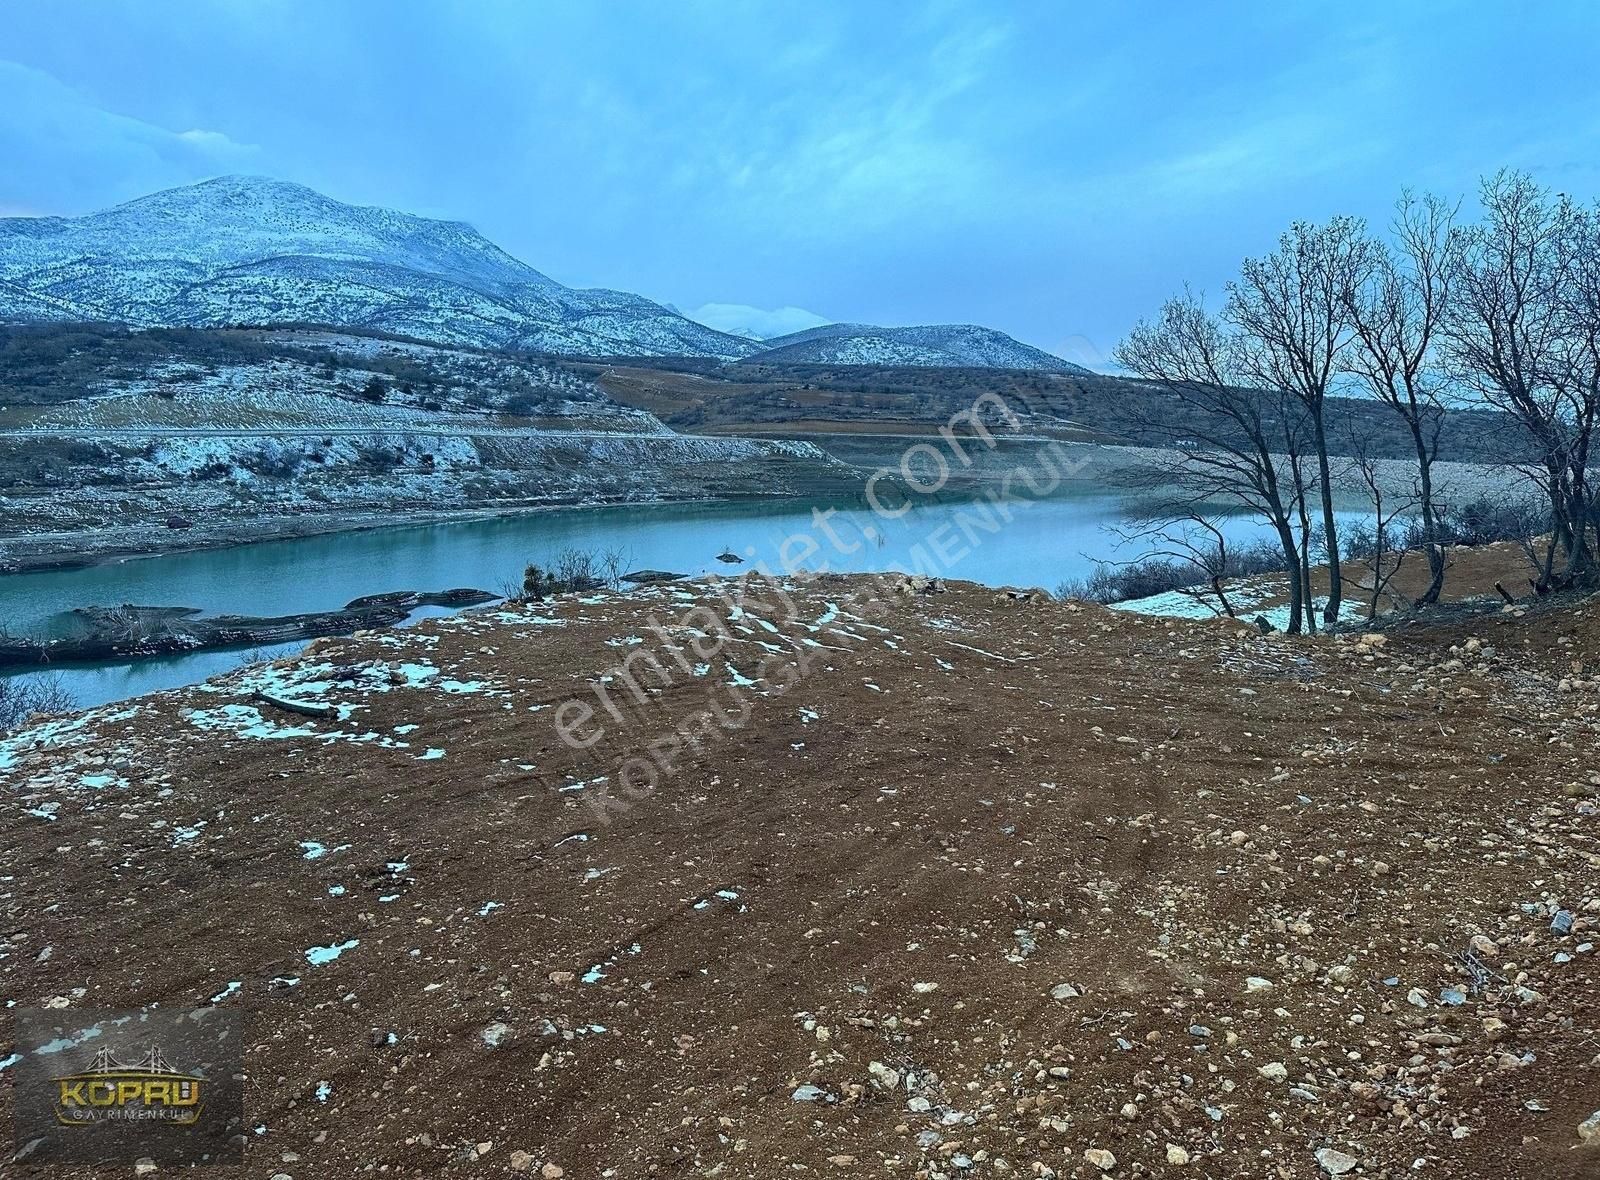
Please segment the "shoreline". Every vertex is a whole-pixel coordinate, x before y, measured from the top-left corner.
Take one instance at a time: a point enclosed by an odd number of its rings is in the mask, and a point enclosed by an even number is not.
[[[152,542],[143,544],[123,539],[140,530],[133,527],[106,530],[107,543],[80,557],[64,557],[50,551],[0,556],[0,579],[15,575],[76,570],[132,561],[326,536],[520,517],[548,512],[631,507],[653,507],[807,499],[803,494],[773,493],[587,502],[529,504],[494,508],[471,508],[436,510],[412,509],[323,514],[309,527],[287,527],[303,522],[301,517],[269,517],[219,523],[217,532],[228,531],[232,535],[218,536],[209,533],[197,538],[195,529],[166,531],[173,535],[173,542],[166,545],[152,527]],[[93,543],[98,533],[77,534],[73,539]],[[0,540],[0,549],[19,543],[14,539]]]
[[[10,575],[77,570],[134,560],[341,534],[511,518],[565,510],[844,499],[861,499],[873,467],[829,451],[859,478],[823,480],[812,486],[776,491],[753,490],[717,495],[675,496],[668,493],[642,498],[511,503],[491,507],[350,509],[306,515],[270,515],[222,518],[209,525],[202,521],[185,530],[170,530],[162,524],[119,525],[93,531],[40,533],[0,538],[0,579]],[[1092,455],[1096,463],[1064,475],[1063,484],[1100,483],[1126,497],[1136,507],[1152,498],[1143,480],[1157,473],[1170,453],[1160,448],[1056,441],[1074,453]],[[1442,460],[1435,467],[1439,488],[1481,495],[1495,490],[1492,467]],[[938,498],[975,499],[996,479],[999,471],[982,464],[942,491]],[[1410,477],[1403,460],[1382,460],[1386,482],[1391,493]],[[1008,445],[1041,445],[1037,439],[1004,439]],[[1342,491],[1353,496],[1357,490],[1348,477],[1341,479]],[[826,448],[820,436],[812,435],[806,439]],[[870,436],[853,435],[846,440],[859,443]],[[888,452],[870,457],[882,461]]]

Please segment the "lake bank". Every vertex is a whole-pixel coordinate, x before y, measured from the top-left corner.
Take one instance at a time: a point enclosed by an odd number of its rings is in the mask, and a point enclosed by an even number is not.
[[[308,500],[298,489],[283,489],[272,499],[256,486],[248,499],[213,497],[209,505],[173,501],[163,488],[132,486],[119,489],[121,509],[69,502],[73,494],[95,500],[89,489],[43,489],[0,497],[0,575],[73,569],[143,557],[168,555],[330,535],[487,520],[587,509],[689,504],[821,501],[861,504],[877,471],[898,472],[903,456],[924,441],[900,434],[853,433],[845,435],[808,434],[788,440],[826,454],[822,464],[783,454],[762,473],[759,460],[696,472],[678,471],[671,480],[635,480],[631,487],[495,498],[492,502],[451,502],[438,485],[441,472],[414,473],[403,495],[386,483],[373,483],[365,493],[374,503],[343,504]],[[1035,462],[1046,447],[1061,458],[1059,476],[1067,484],[1100,485],[1139,501],[1148,497],[1178,453],[1159,449],[1001,436],[989,448],[967,443],[966,464],[954,463],[944,497],[976,499]],[[1471,500],[1504,486],[1504,475],[1479,465],[1440,462],[1435,469],[1440,492]],[[1410,464],[1386,459],[1378,465],[1387,496],[1403,496],[1411,481]],[[1352,503],[1361,491],[1352,475],[1335,470]]]

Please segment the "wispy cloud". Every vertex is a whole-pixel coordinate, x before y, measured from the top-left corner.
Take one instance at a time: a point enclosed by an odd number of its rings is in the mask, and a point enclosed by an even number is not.
[[[765,340],[829,323],[828,319],[807,310],[795,307],[784,307],[768,310],[740,304],[709,303],[685,314],[691,319],[721,331]]]
[[[0,158],[7,162],[0,174],[0,205],[50,213],[85,212],[85,191],[120,199],[246,166],[255,152],[251,146],[238,143],[220,131],[205,129],[172,130],[106,109],[44,71],[0,59]],[[105,202],[91,198],[88,208]]]

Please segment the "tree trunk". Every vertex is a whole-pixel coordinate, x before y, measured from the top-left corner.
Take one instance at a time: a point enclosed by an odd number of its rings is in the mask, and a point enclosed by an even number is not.
[[[1425,547],[1430,573],[1430,584],[1414,604],[1420,607],[1437,603],[1441,593],[1445,575],[1445,561],[1443,548],[1438,539],[1437,515],[1434,503],[1431,467],[1432,457],[1422,432],[1420,421],[1413,416],[1409,421],[1419,466],[1419,483]]]
[[[1279,537],[1285,560],[1285,569],[1289,584],[1290,599],[1287,625],[1285,631],[1291,634],[1299,634],[1302,629],[1301,617],[1303,597],[1302,582],[1298,551],[1291,526],[1287,520],[1280,517],[1272,522]]]
[[[1323,420],[1322,407],[1317,405],[1313,419],[1318,457],[1320,486],[1329,575],[1329,598],[1323,614],[1325,628],[1332,629],[1338,622],[1343,593],[1340,554],[1331,485],[1331,472]]]

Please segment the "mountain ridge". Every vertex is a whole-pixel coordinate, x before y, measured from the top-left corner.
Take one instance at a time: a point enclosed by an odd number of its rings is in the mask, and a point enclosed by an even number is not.
[[[830,324],[764,340],[711,328],[674,308],[622,290],[567,287],[505,251],[464,221],[433,219],[378,206],[344,203],[294,181],[231,174],[143,196],[108,209],[76,217],[0,218],[0,321],[110,321],[138,327],[208,327],[310,323],[387,332],[448,345],[595,357],[684,356],[722,360],[1015,368],[1078,373],[1087,371],[993,329],[968,324],[890,328],[861,324]]]
[[[381,329],[442,343],[576,355],[684,355],[737,359],[754,350],[749,342],[721,333],[630,292],[566,287],[510,255],[466,224],[340,202],[294,182],[255,177],[228,176],[148,195],[82,218],[0,218],[0,319],[102,319],[142,326],[211,326],[319,321],[332,325]]]

